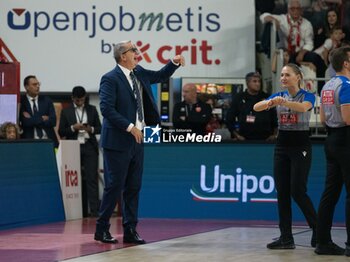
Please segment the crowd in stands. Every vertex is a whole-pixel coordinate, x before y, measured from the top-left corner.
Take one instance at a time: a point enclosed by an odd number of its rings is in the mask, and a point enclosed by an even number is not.
[[[286,50],[289,56],[289,62],[307,66],[316,73],[317,78],[328,78],[334,75],[334,70],[330,67],[328,55],[330,51],[340,46],[349,45],[350,41],[350,23],[349,18],[345,15],[350,8],[350,2],[342,0],[308,0],[262,1],[256,0],[256,6],[258,19],[257,22],[264,29],[256,35],[259,40],[261,35],[262,47],[263,51],[269,54],[270,50],[267,42],[270,40],[270,28],[271,23],[275,23],[278,33],[278,40],[277,47]],[[320,81],[318,85],[318,92],[322,89],[324,82]]]

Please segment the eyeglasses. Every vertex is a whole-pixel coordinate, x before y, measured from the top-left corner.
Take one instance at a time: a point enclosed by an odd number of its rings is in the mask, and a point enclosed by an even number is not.
[[[134,53],[138,53],[138,49],[136,47],[132,47],[126,50],[127,51],[122,52],[122,54],[126,54],[127,52],[132,51]]]

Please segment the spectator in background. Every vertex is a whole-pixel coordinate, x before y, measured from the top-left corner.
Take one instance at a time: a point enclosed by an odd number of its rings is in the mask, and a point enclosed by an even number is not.
[[[306,19],[302,17],[302,8],[299,0],[288,0],[288,13],[280,15],[273,15],[269,13],[265,13],[260,16],[262,23],[275,22],[280,34],[282,44],[288,51],[290,55],[290,62],[300,65],[304,62],[308,62],[315,65],[317,77],[322,78],[324,77],[326,68],[321,57],[311,51],[314,49],[313,38],[313,28],[310,22]],[[320,83],[321,87],[322,83]]]
[[[343,39],[344,38],[344,34],[342,28],[339,26],[334,26],[331,30],[329,34],[329,38],[326,39],[323,45],[313,51],[316,53],[323,59],[325,64],[328,65],[329,63],[328,57],[330,52],[334,49],[340,47]]]
[[[326,12],[325,19],[325,20],[322,26],[315,28],[314,41],[314,45],[316,49],[322,46],[325,42],[327,38],[330,38],[330,33],[333,27],[340,26],[341,26],[339,17],[338,12],[334,9],[330,9]]]
[[[18,126],[14,123],[10,122],[4,122],[0,127],[0,137],[4,139],[10,140],[14,140],[19,139],[20,135],[19,134],[19,130]]]
[[[87,97],[86,90],[81,86],[75,86],[72,91],[72,103],[69,107],[62,110],[61,113],[59,127],[59,134],[62,139],[78,140],[80,144],[80,154],[82,177],[83,215],[85,217],[90,216],[97,217],[98,215],[99,204],[98,185],[98,156],[99,150],[96,135],[101,133],[101,124],[98,113],[95,106],[86,103]]]
[[[212,109],[210,105],[199,100],[197,96],[197,90],[195,84],[189,83],[184,85],[182,89],[183,101],[175,104],[173,111],[173,122],[174,128],[179,129],[190,130],[191,133],[195,133],[199,135],[206,135],[206,127],[212,117]]]
[[[327,67],[329,64],[329,55],[330,51],[341,46],[344,35],[341,27],[337,26],[335,26],[331,29],[330,34],[330,38],[326,39],[323,45],[313,51],[317,55],[322,58],[324,64],[325,70],[325,76],[327,76],[329,72],[329,68]],[[323,81],[319,81],[317,87],[317,91],[319,95],[320,93],[324,83]]]
[[[268,111],[256,112],[253,109],[254,104],[267,98],[269,95],[261,90],[261,77],[259,73],[255,72],[249,72],[246,76],[247,89],[243,92],[236,94],[233,99],[231,106],[227,114],[226,120],[227,124],[226,124],[230,131],[233,138],[240,141],[247,140],[275,140],[277,133],[277,118],[276,111],[274,108]]]
[[[30,75],[24,78],[24,86],[26,91],[26,95],[22,96],[21,99],[20,113],[19,116],[20,125],[23,131],[21,138],[32,139],[51,139],[54,143],[54,147],[58,148],[58,140],[54,128],[56,125],[56,116],[54,106],[50,98],[46,96],[39,95],[40,91],[40,83],[34,75]]]
[[[342,3],[342,0],[312,0],[311,6],[308,10],[309,15],[308,17],[309,21],[313,24],[314,29],[318,29],[323,26],[325,20],[326,22],[327,18],[327,14],[328,10],[339,10],[340,7]],[[314,46],[317,47],[319,46]]]

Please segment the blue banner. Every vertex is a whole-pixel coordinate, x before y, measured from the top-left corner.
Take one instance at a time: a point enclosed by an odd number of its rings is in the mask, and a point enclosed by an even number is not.
[[[140,217],[207,219],[261,220],[270,221],[278,221],[276,193],[273,177],[273,160],[274,144],[251,144],[247,143],[227,144],[223,143],[217,144],[149,144],[145,145],[145,159],[143,183],[140,200]],[[322,144],[313,144],[312,166],[309,177],[308,192],[317,211],[320,198],[324,188],[324,182],[326,171],[326,164]],[[344,223],[345,219],[345,197],[343,193],[337,206],[334,221]],[[293,221],[306,221],[297,205],[293,201]]]
[[[1,212],[0,221],[0,230],[17,227],[55,222],[60,221],[64,221],[65,217],[55,155],[52,141],[30,142],[17,141],[15,142],[0,142],[0,208]]]

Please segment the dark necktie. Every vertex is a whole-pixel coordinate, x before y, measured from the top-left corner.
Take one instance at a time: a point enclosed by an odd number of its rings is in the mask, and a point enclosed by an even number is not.
[[[133,90],[135,97],[136,95],[137,105],[137,112],[139,121],[141,122],[143,121],[142,104],[140,91],[137,83],[136,78],[133,72],[131,70],[130,75],[132,82],[133,86]]]
[[[33,112],[35,116],[38,112],[38,110],[36,104],[35,99],[32,99],[33,105]],[[37,132],[38,137],[41,138],[43,137],[43,132],[41,128],[37,127],[35,127],[35,128]]]

